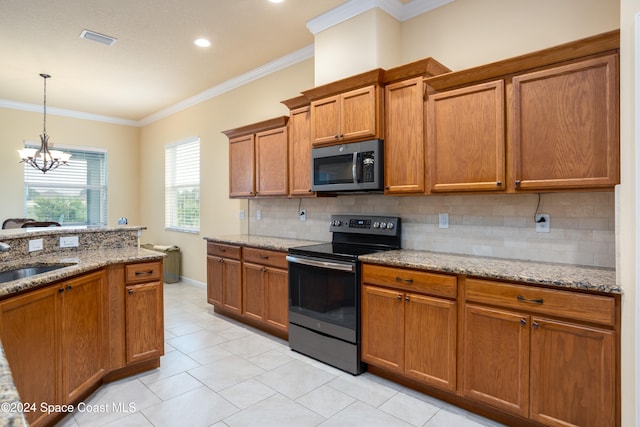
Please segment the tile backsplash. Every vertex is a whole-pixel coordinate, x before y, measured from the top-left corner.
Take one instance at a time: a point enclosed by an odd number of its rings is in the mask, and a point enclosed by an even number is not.
[[[541,193],[538,213],[550,214],[550,231],[546,233],[536,232],[534,217],[539,198],[538,194],[466,195],[442,195],[398,197],[377,195],[360,195],[295,199],[252,199],[249,203],[249,234],[323,241],[330,241],[329,220],[331,214],[358,214],[399,216],[402,221],[402,248],[515,259],[531,260],[606,267],[615,267],[615,194],[611,192],[577,192],[573,193]],[[439,229],[439,213],[449,214],[449,228]],[[306,221],[299,221],[299,209],[306,209]],[[256,219],[259,210],[261,219]]]

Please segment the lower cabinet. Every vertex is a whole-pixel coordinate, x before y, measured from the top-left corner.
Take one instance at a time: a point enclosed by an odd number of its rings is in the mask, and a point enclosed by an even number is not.
[[[98,271],[5,300],[0,303],[0,336],[16,387],[24,403],[34,404],[35,411],[25,411],[26,420],[31,425],[42,425],[50,422],[57,415],[39,412],[41,402],[48,404],[65,404],[75,401],[99,383],[106,370],[105,306],[104,302],[105,276],[104,271]]]
[[[242,278],[243,316],[261,323],[268,327],[287,333],[288,329],[288,277],[286,253],[252,248],[243,248],[243,274]]]
[[[242,313],[242,284],[241,279],[242,275],[241,258],[242,248],[238,246],[219,244],[207,243],[207,298],[209,303],[239,315]]]
[[[618,356],[615,327],[616,321],[614,297],[610,297],[500,283],[469,278],[465,283],[466,301],[464,316],[464,345],[462,356],[464,363],[462,385],[463,396],[549,426],[613,426],[619,423],[616,406],[619,396],[616,381],[616,362]],[[546,316],[565,317],[560,321]]]
[[[362,360],[372,365],[397,373],[422,383],[449,391],[456,391],[456,333],[457,327],[456,278],[452,276],[364,264],[362,268]]]

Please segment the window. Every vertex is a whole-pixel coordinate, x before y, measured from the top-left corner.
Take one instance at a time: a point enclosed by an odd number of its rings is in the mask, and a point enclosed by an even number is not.
[[[200,140],[197,136],[186,140],[165,146],[165,228],[177,231],[199,233],[200,223]]]
[[[57,146],[55,147],[73,155],[68,163],[44,174],[40,171],[26,164],[24,166],[24,180],[25,186],[24,207],[25,217],[34,219],[38,221],[54,221],[64,225],[107,225],[107,190],[106,167],[106,151],[92,148],[88,149]],[[27,147],[39,147],[31,143],[26,143]]]

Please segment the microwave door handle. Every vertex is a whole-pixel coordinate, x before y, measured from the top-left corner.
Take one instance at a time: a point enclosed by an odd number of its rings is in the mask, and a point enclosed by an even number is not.
[[[352,169],[352,173],[353,183],[356,184],[358,183],[357,169],[358,153],[354,151],[353,156]]]

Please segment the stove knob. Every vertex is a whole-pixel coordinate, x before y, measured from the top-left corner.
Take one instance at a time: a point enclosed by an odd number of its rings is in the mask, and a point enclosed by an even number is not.
[[[333,220],[332,223],[333,226],[339,226],[341,225],[341,221],[339,220]]]
[[[388,225],[384,222],[381,222],[380,225],[380,229],[385,229],[387,226]]]
[[[380,225],[379,222],[374,222],[372,226],[374,227],[372,228],[379,228]]]
[[[394,227],[394,226],[393,222],[389,222],[388,224],[387,222],[387,227],[385,228],[389,229],[393,229]]]

